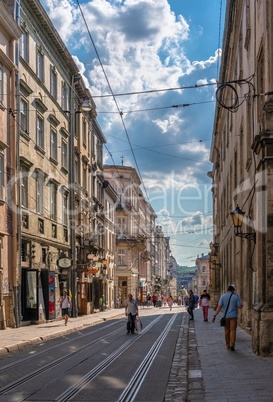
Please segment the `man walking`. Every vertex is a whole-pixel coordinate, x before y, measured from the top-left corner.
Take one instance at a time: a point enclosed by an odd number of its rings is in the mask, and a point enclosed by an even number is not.
[[[127,325],[127,334],[134,334],[135,326],[135,322],[136,316],[138,313],[138,307],[136,299],[133,298],[131,293],[130,295],[129,293],[128,298],[125,303],[125,314],[128,318]]]
[[[195,304],[194,295],[192,290],[189,290],[189,306],[187,310],[187,311],[189,314],[191,318],[190,319],[190,320],[194,320],[194,314],[193,312]]]
[[[201,295],[200,298],[200,305],[202,308],[203,313],[203,317],[204,321],[208,322],[208,314],[209,306],[210,296],[206,289],[205,289]]]
[[[233,351],[235,351],[235,347],[236,331],[237,323],[238,309],[242,309],[242,303],[239,296],[234,293],[236,288],[232,285],[230,285],[227,290],[227,293],[223,294],[220,299],[214,315],[212,321],[214,323],[216,316],[220,313],[221,309],[226,318],[226,324],[224,328],[225,333],[226,349]]]
[[[67,324],[69,315],[70,303],[70,297],[68,296],[66,291],[63,291],[63,297],[62,295],[59,301],[61,306],[62,312],[62,317],[64,318],[65,322],[65,327]]]

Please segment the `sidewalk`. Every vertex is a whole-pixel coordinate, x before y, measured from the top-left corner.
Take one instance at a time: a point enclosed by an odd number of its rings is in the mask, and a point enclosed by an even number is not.
[[[46,323],[28,326],[23,326],[19,328],[7,328],[4,330],[0,330],[0,356],[5,355],[12,351],[22,349],[33,344],[37,344],[47,340],[55,338],[71,332],[79,330],[85,327],[100,323],[100,322],[120,317],[124,317],[124,308],[114,309],[74,318],[69,318],[67,326],[64,325],[64,320],[52,321]]]
[[[209,321],[204,323],[201,308],[194,311],[194,321],[190,321],[189,328],[188,387],[188,394],[187,401],[225,402],[230,401],[242,402],[246,401],[265,402],[273,401],[273,357],[259,357],[252,353],[251,346],[251,335],[247,333],[238,327],[236,339],[235,353],[225,349],[224,330],[219,324],[220,316],[217,316],[215,323],[211,322],[213,314],[213,310],[209,309]]]

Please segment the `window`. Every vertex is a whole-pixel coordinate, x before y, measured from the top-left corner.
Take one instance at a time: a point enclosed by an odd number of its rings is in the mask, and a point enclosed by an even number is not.
[[[28,229],[29,227],[29,217],[28,213],[22,212],[22,226],[24,229]]]
[[[118,265],[125,265],[125,250],[123,249],[118,249]]]
[[[41,215],[43,215],[44,209],[43,203],[44,195],[44,177],[38,174],[37,177],[37,184],[36,182],[37,190],[37,198],[36,203],[37,213]]]
[[[53,129],[51,127],[50,142],[50,156],[53,160],[57,161],[58,156],[57,155],[58,146],[57,145],[57,132]]]
[[[203,273],[206,272],[206,266],[202,266],[202,271]]]
[[[47,248],[43,247],[42,246],[41,252],[42,250],[42,263],[46,264],[47,262]]]
[[[51,182],[50,193],[50,215],[51,219],[56,220],[57,220],[57,188],[56,184],[52,183]]]
[[[3,100],[4,91],[3,88],[3,66],[0,62],[0,101],[2,104]]]
[[[36,127],[36,142],[38,147],[42,149],[44,149],[44,121],[42,116],[38,113],[37,112],[37,117],[36,122],[37,126]]]
[[[63,110],[67,110],[68,99],[67,86],[65,82],[62,82],[62,89],[61,102],[61,106]]]
[[[38,232],[42,234],[44,234],[44,223],[43,219],[40,219],[39,217],[38,222]]]
[[[0,152],[0,199],[3,200],[4,198],[4,154],[1,150]]]
[[[86,149],[87,141],[87,125],[86,120],[83,120],[82,125],[82,133],[83,145]]]
[[[57,72],[55,66],[52,66],[50,72],[50,91],[52,95],[56,100],[57,98]]]
[[[22,241],[21,246],[21,260],[22,262],[26,262],[28,261],[29,249],[29,243],[25,241]]]
[[[57,238],[57,225],[56,224],[52,224],[52,236],[53,238]]]
[[[21,131],[22,131],[28,134],[28,103],[25,99],[21,97],[20,102],[20,125]]]
[[[23,167],[22,166],[21,175],[21,203],[22,207],[28,208],[28,179],[29,171],[27,168]]]
[[[80,112],[76,111],[75,116],[75,132],[74,134],[77,139],[79,134],[80,128]]]
[[[61,164],[62,162],[62,168],[65,168],[63,169],[68,170],[68,146],[67,142],[63,139],[62,138],[62,143],[61,147],[62,157]]]
[[[62,219],[63,225],[68,225],[68,192],[64,191],[66,192],[63,192],[63,198],[62,215]]]
[[[28,60],[28,35],[27,31],[24,30],[24,27],[22,30],[22,34],[20,38],[19,49],[20,56],[27,62]]]
[[[43,82],[44,80],[44,56],[43,52],[42,47],[38,47],[40,48],[37,48],[37,75],[39,79]]]
[[[118,234],[122,234],[126,233],[126,218],[117,218]]]
[[[75,182],[79,182],[79,156],[77,155],[75,155],[74,171],[75,177]]]
[[[88,167],[86,162],[83,162],[83,180],[82,184],[83,188],[87,191],[87,177]]]

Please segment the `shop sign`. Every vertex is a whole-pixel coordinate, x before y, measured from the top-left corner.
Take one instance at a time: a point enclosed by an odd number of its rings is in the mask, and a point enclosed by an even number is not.
[[[69,258],[65,258],[67,257],[58,259],[57,264],[60,268],[67,268],[71,267],[72,263],[72,260]]]

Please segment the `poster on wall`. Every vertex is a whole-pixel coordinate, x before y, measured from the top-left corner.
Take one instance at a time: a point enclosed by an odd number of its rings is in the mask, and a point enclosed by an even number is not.
[[[56,316],[55,311],[55,272],[53,271],[49,271],[48,276],[48,311],[49,319],[55,319]]]

